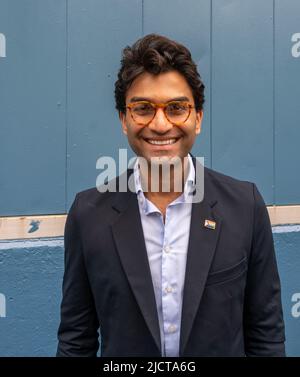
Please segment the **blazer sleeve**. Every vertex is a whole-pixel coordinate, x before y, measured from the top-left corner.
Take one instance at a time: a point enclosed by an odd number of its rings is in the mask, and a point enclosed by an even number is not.
[[[99,346],[98,340],[99,332],[98,334],[99,325],[85,266],[80,236],[80,231],[77,219],[78,194],[77,194],[68,214],[64,232],[64,240],[65,256],[64,263],[65,267],[63,279],[62,291],[63,295],[61,305],[61,320],[58,331],[58,344],[56,356],[96,356]]]
[[[248,270],[244,306],[244,322],[245,348],[246,356],[285,356],[285,334],[281,298],[281,289],[275,253],[271,224],[265,203],[255,184],[253,184],[254,206],[254,215],[253,234],[251,252],[249,258]]]

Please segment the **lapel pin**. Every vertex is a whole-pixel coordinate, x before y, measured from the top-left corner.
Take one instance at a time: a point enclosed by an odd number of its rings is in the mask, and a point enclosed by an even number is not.
[[[216,227],[216,222],[206,219],[204,225],[206,227],[210,229],[213,229],[213,231]]]

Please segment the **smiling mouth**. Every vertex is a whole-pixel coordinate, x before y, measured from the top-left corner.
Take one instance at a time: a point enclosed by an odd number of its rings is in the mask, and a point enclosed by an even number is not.
[[[170,145],[175,143],[180,139],[178,138],[171,138],[167,139],[145,139],[145,141],[152,145]]]

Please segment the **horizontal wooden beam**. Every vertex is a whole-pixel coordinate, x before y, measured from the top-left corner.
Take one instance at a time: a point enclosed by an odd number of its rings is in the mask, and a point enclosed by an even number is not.
[[[300,205],[290,205],[286,206],[267,206],[272,226],[279,225],[296,224],[300,224]]]
[[[57,237],[63,235],[66,218],[65,214],[61,215],[26,216],[16,217],[0,217],[0,240],[6,239],[27,239],[32,238],[53,237]]]
[[[0,217],[0,240],[4,240],[21,239],[61,237],[64,233],[64,229],[66,218],[66,214],[60,215],[27,216],[7,217]],[[292,205],[288,206],[267,206],[272,226],[279,225],[296,224],[300,224],[300,205]]]

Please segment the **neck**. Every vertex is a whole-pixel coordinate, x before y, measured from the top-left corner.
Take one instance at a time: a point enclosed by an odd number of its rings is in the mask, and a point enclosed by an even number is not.
[[[182,158],[178,157],[170,160],[154,161],[148,162],[147,165],[140,165],[140,169],[141,183],[146,197],[156,198],[171,198],[173,199],[181,195],[184,190],[185,182],[187,178],[189,168],[188,157]]]

